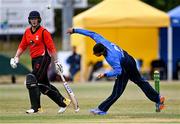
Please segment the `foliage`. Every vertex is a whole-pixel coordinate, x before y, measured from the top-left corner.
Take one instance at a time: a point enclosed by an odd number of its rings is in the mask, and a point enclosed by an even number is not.
[[[174,8],[179,5],[180,5],[180,0],[141,0],[144,2],[150,5],[155,7],[156,8],[157,8],[166,12]]]
[[[95,5],[104,0],[88,0],[88,3],[91,7],[91,5]]]

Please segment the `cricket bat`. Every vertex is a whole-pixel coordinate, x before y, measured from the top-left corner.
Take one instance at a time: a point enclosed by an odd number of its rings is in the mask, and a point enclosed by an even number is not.
[[[77,99],[76,99],[75,95],[70,87],[64,77],[62,73],[60,73],[61,78],[63,82],[63,85],[68,95],[72,102],[75,112],[78,112],[80,110]]]

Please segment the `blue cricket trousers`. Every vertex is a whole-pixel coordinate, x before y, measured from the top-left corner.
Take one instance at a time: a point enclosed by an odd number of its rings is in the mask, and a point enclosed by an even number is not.
[[[116,101],[122,94],[126,87],[127,83],[129,79],[140,87],[141,89],[150,100],[156,103],[158,103],[160,101],[158,92],[155,91],[148,82],[143,79],[140,74],[137,68],[136,63],[133,57],[128,54],[128,53],[124,51],[124,57],[121,61],[122,70],[122,74],[116,77],[118,78],[115,81],[115,82],[112,93],[109,97],[98,106],[99,109],[105,112],[107,112],[109,108],[110,108],[112,104],[116,102]]]

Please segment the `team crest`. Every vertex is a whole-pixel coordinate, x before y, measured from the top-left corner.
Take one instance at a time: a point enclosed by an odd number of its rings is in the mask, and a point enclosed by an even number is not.
[[[34,41],[32,39],[30,42],[30,45],[33,45],[34,43]]]

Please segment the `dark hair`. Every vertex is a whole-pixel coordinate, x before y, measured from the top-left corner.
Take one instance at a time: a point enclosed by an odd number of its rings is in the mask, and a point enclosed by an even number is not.
[[[40,24],[41,20],[40,13],[37,11],[31,11],[29,14],[28,21],[30,25],[30,19],[38,18],[38,21]]]
[[[95,54],[100,53],[104,53],[106,49],[106,48],[103,44],[99,43],[98,43],[94,45],[93,50],[94,55]]]

